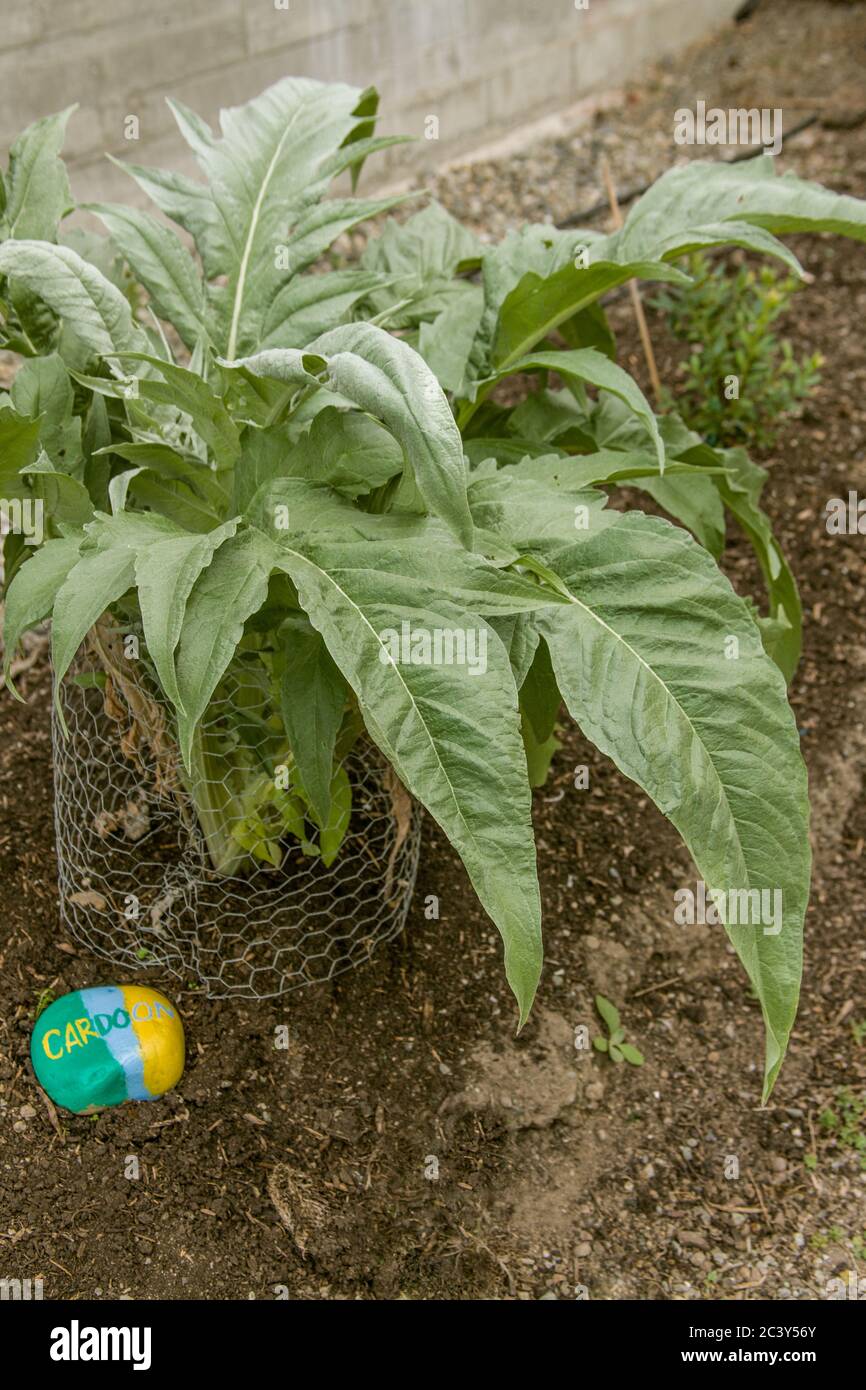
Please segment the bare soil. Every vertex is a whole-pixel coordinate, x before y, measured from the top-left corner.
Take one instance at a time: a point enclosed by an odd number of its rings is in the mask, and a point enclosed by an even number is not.
[[[866,1271],[866,1183],[856,1114],[846,1136],[820,1119],[844,1091],[866,1103],[866,1045],[853,1025],[866,1023],[866,946],[862,926],[866,833],[866,537],[829,537],[822,516],[828,498],[866,489],[866,255],[862,246],[823,238],[792,243],[815,281],[797,297],[783,329],[802,352],[820,349],[826,360],[822,383],[800,418],[786,424],[771,456],[767,505],[801,582],[806,618],[805,655],[792,691],[813,789],[815,866],[802,1005],[792,1048],[769,1107],[759,1108],[762,1043],[760,1011],[719,928],[673,926],[673,892],[695,876],[675,833],[652,805],[572,729],[564,733],[551,784],[534,799],[548,959],[535,1013],[519,1040],[497,939],[440,832],[427,821],[416,895],[407,931],[364,968],[274,1003],[210,1002],[196,989],[144,974],[176,998],[185,1015],[190,1059],[177,1091],[160,1102],[80,1117],[52,1111],[29,1073],[28,1038],[41,997],[110,980],[111,969],[65,938],[57,923],[47,660],[37,641],[21,684],[29,703],[0,702],[0,853],[4,914],[0,953],[0,1277],[44,1277],[46,1298],[204,1298],[475,1299],[595,1298],[684,1299],[820,1298],[831,1275]],[[865,7],[778,2],[680,62],[674,92],[652,73],[608,126],[638,140],[663,102],[667,112],[702,95],[718,104],[773,104],[769,73],[783,92],[816,97],[866,52]],[[782,165],[866,196],[866,129],[817,126],[786,146]],[[647,1064],[637,1069],[575,1047],[575,1028],[600,1032],[591,1001],[598,990],[615,1001]],[[739,589],[761,594],[749,548],[733,534],[726,566]],[[630,369],[645,373],[626,301],[612,311]],[[673,374],[680,351],[649,316],[663,374]],[[589,767],[589,789],[574,790],[574,769]],[[124,1177],[127,1155],[140,1158],[140,1179]],[[279,1024],[289,1025],[289,1049],[274,1046]],[[429,894],[440,902],[438,921],[423,912]]]

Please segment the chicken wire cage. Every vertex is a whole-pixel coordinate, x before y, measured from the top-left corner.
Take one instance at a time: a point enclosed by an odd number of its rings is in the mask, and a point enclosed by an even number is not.
[[[337,858],[327,865],[318,851],[316,828],[305,824],[305,843],[288,836],[280,842],[279,865],[246,858],[244,872],[217,872],[196,810],[207,788],[182,773],[169,708],[159,697],[145,661],[124,664],[122,677],[108,673],[91,641],[84,643],[60,688],[52,722],[56,834],[61,918],[72,936],[91,951],[125,970],[157,968],[202,985],[209,997],[269,998],[331,977],[367,961],[375,947],[397,935],[405,925],[418,867],[421,813],[374,744],[359,741],[342,761],[351,790],[351,811]],[[203,737],[222,738],[236,713],[238,691],[225,680],[202,721]],[[271,708],[251,706],[248,688],[244,693],[247,727],[274,713]]]

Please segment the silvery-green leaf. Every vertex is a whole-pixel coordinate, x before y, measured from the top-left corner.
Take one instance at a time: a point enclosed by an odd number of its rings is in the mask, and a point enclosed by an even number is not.
[[[137,505],[145,507],[158,516],[175,523],[183,530],[205,534],[211,531],[224,517],[224,508],[214,506],[210,501],[203,498],[198,490],[182,479],[161,477],[155,471],[148,469],[135,470],[129,484],[130,494]]]
[[[22,132],[12,145],[9,157],[9,169],[5,181],[6,206],[0,217],[0,233],[7,238],[54,241],[59,222],[73,204],[65,167],[60,155],[69,118],[76,108],[71,106],[65,110],[37,121]]]
[[[324,160],[319,167],[319,176],[329,181],[371,155],[401,144],[412,143],[415,137],[399,135],[361,138],[353,138],[361,127],[356,127],[349,142],[340,147],[334,155]]]
[[[788,173],[777,177],[773,156],[766,155],[747,161],[734,162],[696,160],[668,171],[632,206],[622,228],[605,239],[605,253],[622,262],[636,258],[669,259],[690,249],[697,231],[701,245],[737,244],[744,227],[759,228],[775,236],[807,232],[830,232],[866,241],[866,204],[861,200],[836,193]],[[755,241],[755,249],[768,249],[779,255],[778,246],[761,248]]]
[[[39,499],[44,507],[46,519],[56,527],[68,526],[79,527],[90,521],[93,515],[93,505],[87,490],[82,482],[68,473],[57,469],[44,450],[37,460],[23,469],[21,475],[31,483],[34,497]]]
[[[317,336],[345,321],[357,303],[383,282],[383,277],[351,269],[322,275],[317,274],[295,277],[277,294],[268,309],[262,327],[261,348],[301,348]]]
[[[122,360],[144,361],[154,368],[164,380],[153,376],[138,383],[138,395],[157,404],[179,409],[190,416],[195,429],[211,450],[217,468],[230,468],[240,454],[240,438],[238,429],[222,399],[214,393],[206,381],[194,372],[146,353],[127,352],[114,354]]]
[[[130,442],[116,441],[95,451],[94,458],[117,456],[135,464],[138,472],[148,469],[159,476],[185,482],[196,493],[217,513],[228,510],[229,496],[220,481],[220,476],[206,464],[157,441],[139,440]]]
[[[323,255],[339,236],[362,222],[373,218],[413,197],[418,197],[417,192],[376,198],[359,199],[349,198],[324,200],[304,209],[293,226],[286,240],[286,272],[293,276],[306,269]],[[382,276],[376,276],[378,282]]]
[[[457,287],[459,292],[450,296],[442,310],[432,322],[422,322],[419,331],[418,350],[445,390],[458,394],[462,390],[469,357],[479,326],[483,309],[483,295],[479,286],[461,281]]]
[[[192,257],[173,231],[143,210],[124,206],[95,203],[84,205],[101,220],[138,279],[148,291],[156,313],[172,324],[188,347],[192,348],[206,329],[207,313],[203,281]]]
[[[81,457],[81,419],[72,415],[74,400],[72,386],[68,372],[60,356],[55,352],[47,355],[26,360],[18,370],[11,392],[12,405],[22,414],[39,421],[39,434],[42,447],[56,466],[66,472],[72,472]]]
[[[608,509],[606,494],[592,489],[578,491],[529,476],[520,476],[519,467],[501,469],[494,475],[471,480],[469,488],[470,506],[475,524],[512,543],[521,552],[543,554],[551,542],[581,542],[615,521],[616,513]]]
[[[4,660],[4,680],[12,693],[16,694],[10,679],[10,669],[18,644],[23,633],[44,619],[51,613],[57,593],[79,556],[80,538],[49,539],[21,566],[6,591],[3,620]]]
[[[368,415],[358,411],[344,411],[328,406],[315,417],[309,431],[301,437],[286,459],[282,471],[329,485],[349,498],[368,494],[402,472],[403,464],[402,450],[396,439]]]
[[[283,671],[280,680],[281,712],[286,733],[304,789],[316,814],[323,825],[327,824],[330,814],[334,752],[347,694],[345,682],[318,632],[287,623],[282,630]]]
[[[119,352],[148,352],[148,341],[142,329],[134,322],[128,301],[101,273],[70,248],[36,240],[11,240],[0,244],[0,274],[12,277],[49,306],[79,342],[96,357]]]
[[[62,425],[72,411],[73,393],[68,373],[61,359],[55,352],[45,356],[26,360],[20,367],[12,384],[11,393],[12,404],[19,413],[33,419],[42,417],[42,421],[56,427]]]
[[[163,213],[182,227],[191,235],[202,258],[206,273],[215,275],[220,273],[215,267],[223,263],[231,253],[223,223],[208,186],[180,173],[123,162],[109,157],[137,183]]]
[[[269,578],[275,563],[275,546],[256,531],[244,531],[224,541],[215,552],[210,563],[198,578],[188,598],[175,657],[178,690],[183,712],[178,719],[178,739],[184,762],[189,767],[194,732],[220,680],[229,666],[242,636],[245,622],[262,607],[267,596]]]
[[[751,904],[751,925],[733,924],[734,913],[727,911],[729,934],[762,1003],[767,1040],[764,1094],[769,1094],[781,1064],[796,1011],[801,968],[803,919],[808,898],[810,856],[806,775],[781,672],[767,656],[747,605],[737,597],[706,551],[681,530],[639,513],[628,513],[576,545],[546,548],[545,560],[570,589],[572,604],[538,614],[537,622],[550,647],[554,671],[568,708],[586,736],[647,792],[679,830],[708,889],[768,897],[757,909]],[[771,924],[777,890],[781,897],[780,922]]]
[[[205,175],[224,230],[221,238],[206,242],[202,249],[207,277],[226,276],[225,356],[232,358],[259,345],[261,321],[285,274],[279,267],[278,247],[285,243],[288,227],[319,175],[320,167],[346,140],[360,122],[357,112],[362,95],[357,89],[340,84],[324,84],[304,78],[285,78],[245,105],[224,110],[220,114],[221,139],[214,136],[204,122],[177,102],[170,105]]]
[[[204,535],[179,535],[157,540],[136,550],[135,573],[145,641],[164,691],[182,716],[185,712],[175,670],[175,651],[179,640],[189,596],[198,578],[211,562],[219,547],[237,531],[237,520],[232,520]]]
[[[122,597],[134,582],[134,553],[123,546],[86,551],[70,570],[57,592],[53,608],[51,651],[56,693],[86,634],[110,605]]]
[[[480,262],[485,248],[483,243],[435,200],[430,200],[424,208],[402,223],[390,218],[381,234],[368,243],[362,258],[364,266],[396,278],[401,298],[406,291],[408,281],[414,279],[422,286],[442,276],[450,277],[462,268],[470,267]]]

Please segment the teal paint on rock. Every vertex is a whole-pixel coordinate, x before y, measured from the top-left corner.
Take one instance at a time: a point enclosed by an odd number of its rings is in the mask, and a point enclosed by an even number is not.
[[[98,995],[101,1003],[107,991],[99,989],[74,992],[61,997],[44,1010],[37,1020],[31,1040],[31,1059],[39,1083],[58,1105],[77,1112],[118,1104],[127,1099],[126,1075],[123,1068],[99,1032],[88,1008],[88,996]],[[88,1024],[87,1031],[82,1031],[82,1024]]]

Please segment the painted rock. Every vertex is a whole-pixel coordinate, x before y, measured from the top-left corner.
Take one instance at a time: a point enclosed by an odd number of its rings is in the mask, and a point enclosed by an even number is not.
[[[31,1040],[31,1058],[38,1081],[55,1103],[80,1114],[129,1100],[155,1100],[176,1085],[183,1072],[185,1055],[184,1032],[177,1008],[161,993],[143,985],[125,985],[89,988],[64,995],[46,1008],[36,1021]]]

